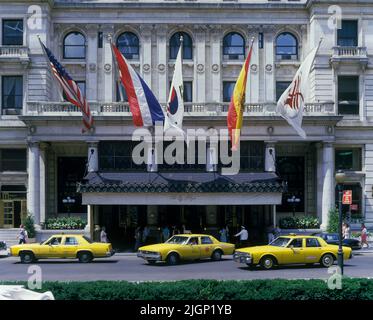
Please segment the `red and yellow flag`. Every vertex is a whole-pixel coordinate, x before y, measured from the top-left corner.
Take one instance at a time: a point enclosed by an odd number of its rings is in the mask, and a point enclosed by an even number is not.
[[[235,85],[229,106],[227,120],[228,129],[232,144],[232,149],[233,151],[237,150],[239,144],[240,132],[242,127],[244,106],[245,102],[246,86],[250,63],[252,52],[253,44],[250,48],[249,53],[241,70],[238,78]]]

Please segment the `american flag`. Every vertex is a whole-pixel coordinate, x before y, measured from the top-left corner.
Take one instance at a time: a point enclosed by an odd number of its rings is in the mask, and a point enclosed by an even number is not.
[[[57,80],[61,86],[65,94],[67,100],[71,103],[76,106],[81,110],[83,118],[83,123],[84,127],[82,130],[82,132],[89,130],[93,127],[93,119],[87,102],[79,87],[76,83],[70,76],[62,65],[58,61],[54,56],[50,50],[44,45],[39,38],[40,43],[45,54],[49,61],[53,75]]]

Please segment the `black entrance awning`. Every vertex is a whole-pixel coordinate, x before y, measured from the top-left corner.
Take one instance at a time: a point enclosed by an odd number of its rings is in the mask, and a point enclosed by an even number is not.
[[[267,172],[251,173],[239,173],[235,175],[222,175],[218,173],[210,172],[129,172],[114,173],[106,172],[105,173],[95,172],[87,175],[82,183],[78,183],[77,191],[83,193],[106,192],[129,193],[142,193],[146,192],[159,193],[183,193],[226,192],[242,193],[253,192],[257,193],[268,192],[276,193],[283,192],[287,185],[274,173]]]

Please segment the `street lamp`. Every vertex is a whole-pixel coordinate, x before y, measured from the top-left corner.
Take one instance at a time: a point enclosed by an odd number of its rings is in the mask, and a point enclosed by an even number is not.
[[[65,204],[67,206],[68,212],[68,217],[70,217],[70,205],[74,204],[75,203],[75,199],[73,198],[71,198],[68,196],[62,200],[63,204]]]
[[[335,176],[336,184],[337,182],[338,193],[339,213],[339,222],[338,226],[339,238],[338,259],[338,265],[341,271],[341,275],[343,275],[343,259],[342,238],[342,206],[343,186],[343,181],[344,183],[346,177],[345,173],[341,170],[338,170]]]
[[[287,199],[287,202],[292,203],[293,209],[293,218],[295,215],[295,208],[296,204],[300,202],[300,199],[295,197],[295,195],[291,196],[293,197]]]

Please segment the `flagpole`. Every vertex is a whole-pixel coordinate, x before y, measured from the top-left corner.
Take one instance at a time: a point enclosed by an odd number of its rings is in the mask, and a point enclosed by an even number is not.
[[[53,72],[52,67],[50,63],[50,61],[45,50],[45,48],[43,42],[42,42],[40,37],[38,33],[37,36],[37,37],[39,41],[40,46],[41,46],[44,57],[47,63],[49,69],[51,73],[51,77],[53,77]],[[63,95],[60,86],[58,86],[58,91],[61,101],[63,102],[66,100],[63,97]]]

